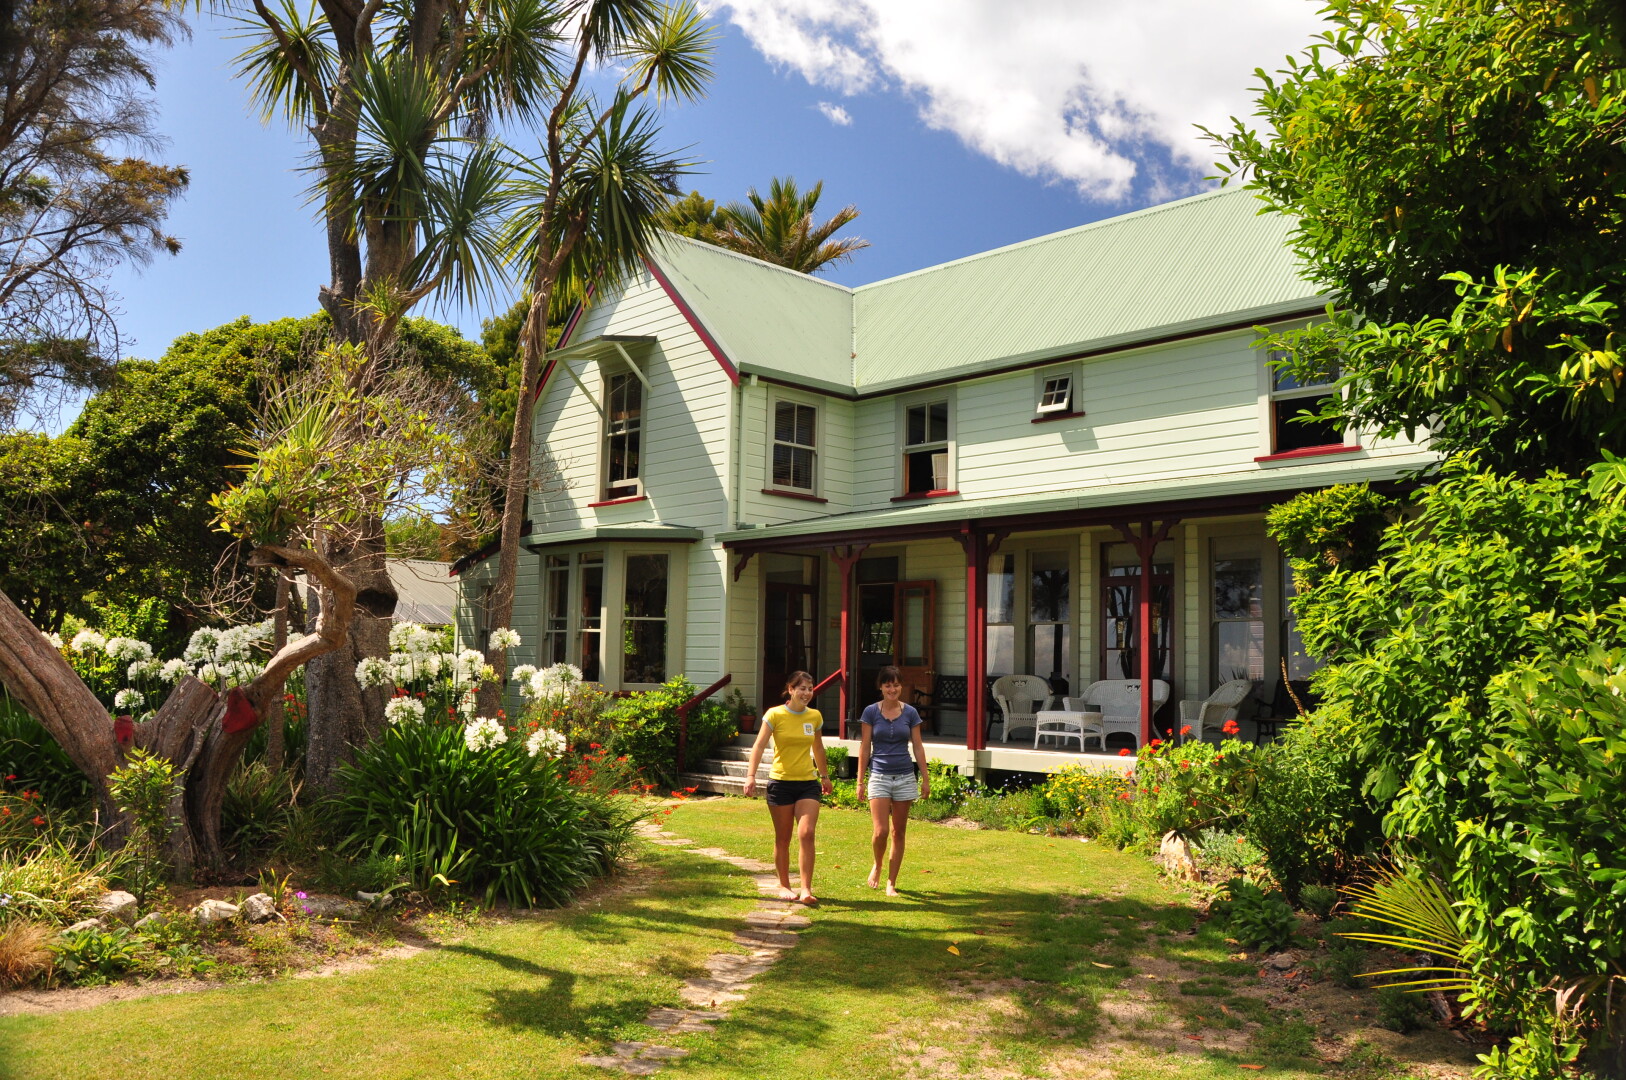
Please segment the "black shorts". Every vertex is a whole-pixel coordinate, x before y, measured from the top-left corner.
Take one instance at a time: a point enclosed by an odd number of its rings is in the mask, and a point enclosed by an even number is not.
[[[782,806],[790,806],[802,800],[821,801],[822,791],[820,783],[816,780],[770,780],[766,790],[766,800],[769,805]]]

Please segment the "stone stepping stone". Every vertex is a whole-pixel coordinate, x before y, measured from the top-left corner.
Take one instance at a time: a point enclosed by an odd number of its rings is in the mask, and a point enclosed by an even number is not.
[[[652,1075],[660,1069],[663,1062],[680,1058],[689,1054],[690,1050],[638,1042],[618,1042],[611,1045],[613,1055],[596,1055],[586,1056],[581,1059],[583,1063],[632,1075]]]
[[[690,979],[680,991],[680,996],[685,1004],[696,1007],[710,1007],[744,1001],[745,995],[727,987],[727,985],[715,980],[703,979]]]
[[[732,939],[735,943],[755,949],[765,948],[784,949],[795,947],[799,942],[798,935],[792,932],[764,929],[748,929],[734,934]]]
[[[691,1033],[714,1032],[716,1029],[712,1022],[723,1018],[724,1013],[712,1011],[664,1008],[658,1008],[651,1011],[644,1021],[646,1025],[661,1031],[668,1031],[680,1033]]]

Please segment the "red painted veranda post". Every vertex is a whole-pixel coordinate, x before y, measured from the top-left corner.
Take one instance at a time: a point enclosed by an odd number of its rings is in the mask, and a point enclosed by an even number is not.
[[[1140,745],[1147,746],[1153,737],[1154,637],[1152,623],[1153,601],[1153,561],[1156,547],[1167,538],[1177,521],[1170,519],[1155,528],[1151,520],[1142,521],[1138,535],[1128,523],[1118,523],[1118,531],[1135,548],[1140,560],[1140,574],[1138,588],[1138,634],[1141,730]]]
[[[840,584],[839,651],[839,701],[838,732],[839,738],[846,739],[852,694],[851,666],[850,662],[853,627],[851,617],[853,594],[852,571],[868,544],[855,544],[843,548],[831,547],[830,554],[838,569]]]

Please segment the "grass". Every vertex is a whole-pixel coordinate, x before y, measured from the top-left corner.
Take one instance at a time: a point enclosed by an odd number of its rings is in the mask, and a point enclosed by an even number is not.
[[[204,993],[153,997],[51,1016],[0,1018],[0,1077],[10,1080],[56,1077],[217,1078],[223,1061],[254,1062],[257,1071],[290,1076],[599,1078],[611,1076],[576,1061],[616,1040],[660,1041],[693,1051],[661,1075],[727,1080],[763,1077],[1090,1076],[1178,1078],[1346,1076],[1323,1062],[1313,1019],[1251,992],[1252,967],[1227,959],[1236,948],[1197,921],[1181,894],[1160,881],[1145,860],[1074,840],[913,824],[901,900],[888,900],[861,885],[868,868],[868,815],[828,809],[821,821],[817,885],[824,904],[799,946],[757,982],[714,1034],[660,1037],[639,1022],[651,1007],[678,1004],[678,988],[713,951],[737,950],[728,940],[757,897],[749,877],[719,863],[679,851],[649,848],[640,867],[570,910],[496,923],[480,922],[446,947],[346,975],[225,987]],[[768,822],[759,802],[711,800],[679,806],[666,828],[746,857],[770,858]]]

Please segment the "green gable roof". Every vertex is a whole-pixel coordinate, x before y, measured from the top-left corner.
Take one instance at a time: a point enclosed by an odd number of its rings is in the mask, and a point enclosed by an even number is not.
[[[1260,215],[1260,201],[1242,189],[1221,189],[851,289],[676,236],[654,256],[676,291],[741,371],[844,394],[879,393],[937,379],[965,377],[1009,367],[1307,313],[1323,304],[1286,245],[1291,222],[1279,215]]]

